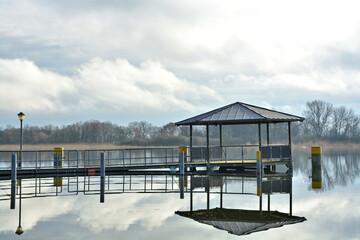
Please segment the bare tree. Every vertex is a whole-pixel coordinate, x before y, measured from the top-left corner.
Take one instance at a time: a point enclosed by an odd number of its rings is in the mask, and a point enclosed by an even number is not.
[[[347,111],[347,114],[345,120],[344,135],[350,138],[355,138],[358,136],[359,132],[359,125],[360,121],[359,117],[355,115],[354,111],[351,109]]]
[[[331,132],[332,136],[343,140],[351,138],[356,139],[359,135],[359,126],[360,120],[358,116],[356,116],[356,115],[352,109],[347,109],[343,106],[341,106],[333,109],[332,120],[332,127]]]
[[[150,123],[146,121],[142,121],[140,122],[133,122],[129,123],[128,127],[132,134],[131,134],[133,138],[144,139],[142,140],[150,138],[156,135],[157,133],[157,128],[155,127]]]
[[[186,125],[182,125],[184,126],[180,126],[178,127],[179,131],[179,135],[181,136],[184,136],[189,137],[190,135],[190,127]]]
[[[176,135],[177,131],[177,126],[173,123],[171,122],[163,126],[160,130],[160,135],[165,137],[174,136]]]
[[[307,109],[304,112],[304,113],[306,120],[305,124],[307,124],[311,131],[317,136],[322,136],[327,132],[331,119],[332,112],[333,106],[332,104],[321,100],[316,100],[312,101],[308,101],[306,104]]]
[[[331,134],[335,137],[339,137],[344,134],[347,120],[349,116],[349,111],[343,106],[339,106],[341,107],[337,107],[333,108],[332,117],[332,125]]]

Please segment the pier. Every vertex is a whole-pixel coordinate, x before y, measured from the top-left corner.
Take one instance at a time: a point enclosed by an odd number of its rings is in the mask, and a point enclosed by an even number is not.
[[[130,189],[131,187],[131,175],[145,175],[145,192],[147,189],[146,176],[165,176],[166,180],[168,176],[178,176],[180,196],[183,200],[188,177],[198,175],[218,175],[225,176],[233,174],[251,178],[256,181],[256,194],[259,198],[259,210],[262,211],[262,197],[263,193],[267,194],[269,203],[272,190],[268,188],[265,178],[279,178],[292,176],[291,139],[291,122],[305,120],[300,117],[243,103],[237,102],[175,123],[178,126],[188,126],[189,132],[189,146],[109,149],[66,150],[61,147],[45,150],[0,151],[1,160],[0,173],[0,180],[7,185],[7,181],[11,182],[11,193],[1,197],[11,199],[11,208],[14,208],[15,190],[16,186],[22,187],[21,181],[28,180],[33,181],[35,196],[41,192],[41,182],[47,179],[52,179],[51,186],[55,187],[56,196],[61,192],[65,183],[69,192],[74,180],[76,185],[75,193],[79,193],[79,179],[83,178],[84,190],[88,181],[88,190],[90,190],[90,181],[95,177],[100,180],[97,184],[100,194],[100,202],[104,202],[105,192],[109,194],[110,177],[122,176],[122,185],[125,190],[125,178],[130,176]],[[252,125],[257,127],[257,143],[237,144],[224,144],[224,127],[233,125]],[[271,142],[270,124],[279,124],[286,123],[288,135],[285,143],[280,144],[275,141]],[[205,146],[199,143],[195,144],[194,128],[198,126],[204,126],[206,130],[206,142]],[[210,138],[210,127],[218,132]],[[265,140],[263,130],[267,133]],[[245,140],[248,136],[242,136]]]
[[[256,154],[258,145],[242,145],[240,146],[223,147],[221,150],[217,147],[209,147],[210,159],[207,159],[206,148],[200,147],[196,147],[191,150],[190,147],[183,146],[180,148],[176,147],[158,148],[144,148],[110,149],[72,150],[32,150],[23,151],[22,168],[12,166],[11,159],[13,154],[17,155],[17,151],[0,151],[1,156],[3,156],[2,165],[0,168],[0,180],[7,180],[11,179],[11,172],[16,169],[17,178],[57,176],[92,175],[100,175],[101,166],[101,154],[104,153],[105,173],[107,175],[119,173],[144,172],[148,173],[161,172],[180,174],[180,154],[179,149],[184,151],[184,171],[218,171],[223,172],[230,171],[254,171],[258,168]],[[261,161],[263,167],[277,165],[291,165],[291,159],[289,153],[289,147],[286,145],[279,145],[270,147],[264,146]],[[187,153],[194,152],[196,155],[192,156]],[[236,157],[231,157],[237,153],[241,153]]]
[[[234,103],[193,117],[174,123],[178,126],[188,126],[189,132],[189,146],[158,148],[99,149],[81,150],[67,150],[60,147],[53,150],[41,151],[20,151],[22,155],[12,151],[0,151],[2,164],[0,168],[0,179],[11,179],[11,160],[13,154],[18,154],[17,178],[31,175],[64,174],[100,174],[100,154],[104,155],[103,173],[108,174],[115,172],[144,171],[148,172],[157,171],[170,171],[179,170],[181,174],[188,169],[195,170],[204,167],[210,172],[214,169],[225,171],[233,169],[242,170],[256,169],[259,174],[264,170],[276,172],[276,165],[285,165],[291,170],[292,166],[291,153],[291,122],[303,121],[304,118],[276,111],[239,102]],[[257,134],[258,142],[254,144],[224,144],[224,127],[232,125],[252,125],[257,127]],[[279,124],[284,122],[287,126],[288,136],[286,144],[279,144],[271,141],[270,124]],[[198,126],[204,126],[206,130],[206,146],[195,144],[193,128]],[[217,132],[218,137],[210,136],[210,126]],[[266,133],[266,140],[264,136],[264,129]],[[243,140],[248,136],[242,136]]]

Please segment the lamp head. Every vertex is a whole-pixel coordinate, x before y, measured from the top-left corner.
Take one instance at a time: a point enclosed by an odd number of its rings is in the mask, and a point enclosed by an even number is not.
[[[18,112],[18,117],[20,121],[24,120],[25,116],[26,115],[22,112],[20,112],[19,114]]]

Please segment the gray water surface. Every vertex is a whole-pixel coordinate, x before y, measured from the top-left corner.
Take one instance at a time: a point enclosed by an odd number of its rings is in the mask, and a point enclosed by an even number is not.
[[[128,193],[106,194],[105,203],[99,203],[99,195],[70,194],[66,196],[37,197],[22,200],[22,225],[25,232],[20,237],[14,234],[18,224],[18,200],[15,210],[10,210],[10,202],[6,200],[0,201],[0,239],[144,239],[148,240],[169,239],[275,239],[360,239],[360,184],[359,180],[360,170],[360,151],[324,151],[322,164],[322,189],[312,189],[310,150],[309,148],[293,150],[294,168],[292,183],[292,212],[294,216],[305,217],[306,221],[281,227],[239,236],[201,222],[175,214],[176,211],[188,211],[190,207],[190,192],[185,193],[185,199],[179,199],[179,194],[170,190],[179,188],[176,177],[168,176],[171,181],[166,185],[167,193],[154,193],[150,189],[163,189],[164,176],[154,177],[152,185],[145,182],[147,193]],[[223,195],[223,208],[232,209],[259,210],[259,199],[256,195],[256,180],[233,177],[228,178],[223,191],[227,193]],[[290,195],[286,193],[276,193],[271,196],[271,210],[276,210],[283,213],[290,213]],[[200,185],[193,194],[193,209],[207,209],[207,194]],[[220,198],[219,189],[215,184],[210,189],[210,208],[216,208],[220,206]],[[134,176],[132,180],[133,188],[141,190],[144,186],[144,178]],[[266,194],[263,198],[263,210],[267,211],[267,199]],[[2,183],[1,194],[7,191]],[[242,192],[250,194],[229,194],[236,192]],[[47,190],[51,189],[51,183]],[[123,188],[119,184],[118,189]]]

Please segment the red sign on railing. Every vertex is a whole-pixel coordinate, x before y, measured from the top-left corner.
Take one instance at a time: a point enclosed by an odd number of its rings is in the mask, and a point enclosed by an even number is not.
[[[95,176],[95,172],[96,172],[95,168],[89,168],[88,171],[88,176]]]

